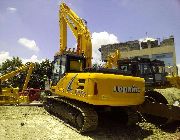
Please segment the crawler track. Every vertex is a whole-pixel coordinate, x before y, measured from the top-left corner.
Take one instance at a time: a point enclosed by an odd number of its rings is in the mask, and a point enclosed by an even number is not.
[[[49,96],[48,98],[47,96],[44,102],[44,107],[46,110],[54,115],[55,115],[64,121],[67,122],[67,125],[72,128],[81,133],[83,132],[92,131],[96,129],[98,124],[98,116],[95,110],[89,105],[85,103],[80,102],[61,97],[53,96]]]

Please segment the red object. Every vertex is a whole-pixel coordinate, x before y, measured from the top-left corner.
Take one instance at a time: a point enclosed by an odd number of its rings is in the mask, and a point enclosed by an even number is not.
[[[22,95],[28,96],[27,95],[29,96],[29,101],[31,102],[36,100],[37,101],[41,100],[40,99],[40,94],[41,90],[39,89],[26,89],[23,93],[21,92],[19,93],[20,97]]]
[[[98,93],[98,89],[96,81],[94,84],[94,95],[97,95]]]

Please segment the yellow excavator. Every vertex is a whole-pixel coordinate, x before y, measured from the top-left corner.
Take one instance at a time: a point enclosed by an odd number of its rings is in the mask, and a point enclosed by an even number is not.
[[[87,23],[82,19],[77,16],[64,2],[60,6],[59,14],[60,22],[60,49],[54,57],[51,84],[51,88],[52,96],[47,96],[44,100],[44,108],[49,112],[61,118],[67,122],[71,126],[75,129],[80,132],[92,131],[96,129],[98,124],[98,114],[103,111],[111,111],[123,109],[128,110],[128,112],[132,112],[132,109],[144,112],[148,109],[148,113],[154,114],[155,113],[159,115],[165,117],[160,113],[156,113],[156,109],[152,111],[148,107],[155,104],[154,102],[149,102],[145,104],[145,109],[142,105],[145,100],[145,82],[143,78],[130,76],[126,76],[118,73],[118,71],[111,69],[99,69],[91,68],[92,51],[91,36],[89,31],[87,27]],[[67,26],[69,26],[77,41],[77,49],[67,49]],[[132,118],[133,113],[128,113]],[[175,118],[180,120],[180,115]],[[159,107],[163,107],[158,102]]]
[[[103,67],[105,68],[112,69],[118,68],[118,63],[117,63],[120,58],[121,54],[120,56],[120,52],[121,51],[117,50],[115,52],[109,55],[108,54],[107,61],[104,65]]]
[[[2,83],[10,78],[14,77],[15,76],[21,72],[27,70],[28,70],[26,78],[21,92],[23,93],[27,88],[27,87],[30,77],[31,76],[34,65],[33,63],[28,64],[30,65],[26,65],[22,66],[15,70],[11,72],[4,75],[0,76],[0,105],[12,104],[27,103],[28,103],[28,96],[23,95],[19,96],[19,88],[17,87],[18,88],[13,88],[13,87],[9,85],[7,88],[7,86],[5,87],[2,86]]]

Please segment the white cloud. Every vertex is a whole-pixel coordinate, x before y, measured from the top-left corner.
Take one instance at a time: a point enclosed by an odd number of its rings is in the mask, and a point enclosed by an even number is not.
[[[18,41],[18,43],[27,48],[34,51],[38,52],[39,51],[39,47],[37,46],[35,41],[34,40],[30,40],[26,38],[20,38]]]
[[[38,62],[39,63],[45,60],[46,59],[37,59],[39,58],[35,55],[33,55],[29,58],[21,58],[20,56],[20,60],[21,59],[23,64],[27,63],[28,62]],[[0,54],[0,64],[2,64],[2,62],[3,62],[7,59],[12,59],[12,57],[9,52],[3,51],[1,51]]]
[[[2,62],[3,62],[7,59],[11,59],[12,58],[9,53],[10,52],[2,51],[0,53],[0,64],[2,64]]]
[[[139,42],[144,42],[151,41],[155,41],[157,39],[147,37],[145,38],[143,38],[139,39]]]
[[[12,7],[8,7],[7,10],[8,11],[11,13],[14,13],[18,10],[16,8]]]
[[[93,58],[92,62],[93,64],[96,63],[100,64],[102,63],[101,58],[101,54],[99,50],[98,50],[101,46],[102,45],[117,43],[119,42],[117,37],[113,34],[108,34],[110,33],[103,31],[105,32],[101,32],[97,33],[95,31],[92,35],[92,54]]]
[[[39,63],[43,61],[44,59],[39,60],[37,56],[36,55],[32,55],[31,58],[24,58],[26,59],[22,58],[22,63],[24,64],[28,62],[38,62]]]

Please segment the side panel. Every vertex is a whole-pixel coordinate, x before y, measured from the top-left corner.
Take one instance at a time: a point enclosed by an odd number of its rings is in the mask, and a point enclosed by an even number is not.
[[[90,83],[96,83],[97,87],[96,86],[94,87],[98,89],[97,90],[95,94],[96,95],[92,94],[89,93],[88,99],[92,104],[103,105],[117,106],[121,106],[138,105],[143,103],[144,102],[145,84],[144,79],[136,77],[127,76],[110,74],[95,74],[91,76],[95,78],[89,78],[89,83],[88,85],[92,85]],[[91,93],[93,93],[93,91],[91,91]]]
[[[90,104],[97,105],[119,106],[123,106],[136,105],[142,104],[144,101],[144,96],[145,86],[144,79],[135,77],[118,75],[113,74],[91,73],[68,73],[59,81],[55,89],[55,93],[59,95],[74,99],[85,102]]]

